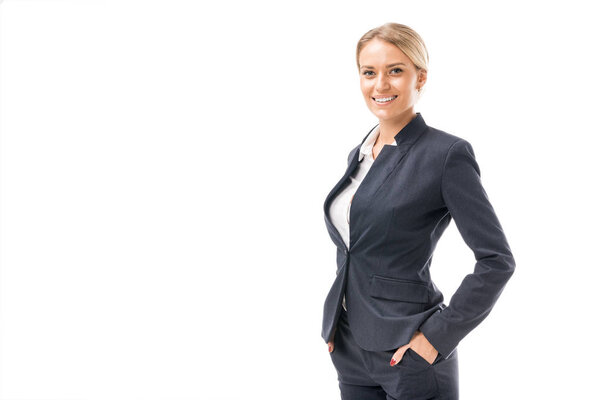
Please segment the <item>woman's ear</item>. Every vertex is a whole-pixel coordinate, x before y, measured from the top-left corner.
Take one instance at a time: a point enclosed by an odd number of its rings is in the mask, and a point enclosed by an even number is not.
[[[417,81],[417,89],[420,90],[425,84],[427,80],[427,71],[422,69],[420,69],[418,70]]]

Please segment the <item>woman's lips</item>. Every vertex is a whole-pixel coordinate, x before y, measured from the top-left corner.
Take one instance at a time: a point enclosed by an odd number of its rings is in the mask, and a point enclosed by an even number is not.
[[[389,96],[384,96],[372,97],[372,98],[376,104],[381,105],[385,105],[390,103],[398,97],[397,95],[393,95]]]

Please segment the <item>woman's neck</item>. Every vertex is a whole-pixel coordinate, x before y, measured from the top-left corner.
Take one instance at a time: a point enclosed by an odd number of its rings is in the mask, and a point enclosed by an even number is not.
[[[410,111],[402,115],[397,118],[390,120],[380,120],[379,125],[379,134],[377,139],[377,143],[389,144],[393,144],[395,140],[395,136],[417,115],[412,109]]]

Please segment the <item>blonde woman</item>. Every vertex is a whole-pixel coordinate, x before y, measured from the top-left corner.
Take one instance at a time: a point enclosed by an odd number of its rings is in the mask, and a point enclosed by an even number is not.
[[[488,315],[515,269],[515,262],[502,228],[480,180],[480,171],[471,145],[466,140],[427,125],[422,115],[414,111],[414,107],[427,81],[428,55],[424,42],[416,32],[405,25],[388,23],[366,33],[358,42],[356,56],[362,94],[369,109],[379,122],[348,155],[348,169],[326,198],[324,205],[326,226],[337,249],[337,274],[324,305],[322,336],[328,346],[332,361],[337,371],[342,400],[382,400],[459,399],[457,344]],[[474,272],[466,276],[448,304],[431,279],[429,270],[435,246],[452,218],[464,240],[475,254]],[[451,264],[440,259],[440,266]]]

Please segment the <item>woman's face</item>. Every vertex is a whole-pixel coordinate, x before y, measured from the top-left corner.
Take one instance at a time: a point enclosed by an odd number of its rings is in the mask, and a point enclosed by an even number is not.
[[[368,107],[375,116],[381,121],[403,121],[413,115],[418,94],[417,90],[426,82],[426,71],[418,71],[410,59],[396,46],[388,42],[376,38],[371,40],[364,46],[359,55],[360,77],[361,90]]]

